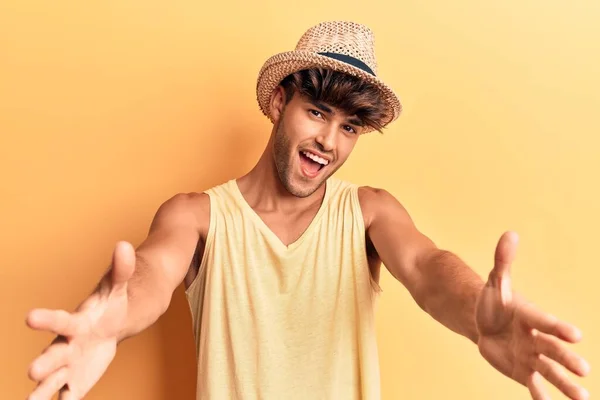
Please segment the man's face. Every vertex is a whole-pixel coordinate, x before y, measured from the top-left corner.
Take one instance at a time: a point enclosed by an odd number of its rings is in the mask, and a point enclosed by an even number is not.
[[[276,123],[276,129],[273,143],[274,147],[274,159],[279,177],[285,188],[292,194],[299,197],[307,197],[313,193],[337,170],[343,165],[353,149],[362,129],[360,120],[326,104],[314,102],[296,93],[287,105],[283,106]],[[279,95],[284,96],[283,91]]]

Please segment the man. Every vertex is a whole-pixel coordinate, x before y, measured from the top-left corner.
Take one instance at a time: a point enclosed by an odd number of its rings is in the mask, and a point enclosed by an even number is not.
[[[360,135],[382,129],[398,117],[402,108],[394,92],[377,77],[372,32],[362,25],[346,22],[325,22],[307,30],[294,50],[271,57],[258,74],[257,95],[260,108],[274,124],[268,145],[254,168],[247,174],[201,193],[179,194],[166,201],[157,211],[146,240],[136,249],[126,242],[117,243],[111,266],[94,293],[72,313],[60,310],[32,310],[26,320],[31,328],[55,332],[59,337],[31,364],[29,376],[39,384],[29,398],[48,399],[59,390],[61,399],[80,399],[95,385],[114,357],[119,342],[149,327],[167,310],[174,289],[183,281],[192,313],[198,363],[197,399],[376,399],[380,398],[378,361],[374,327],[374,303],[378,295],[378,281],[381,263],[408,289],[420,307],[445,326],[475,342],[482,356],[500,372],[528,387],[533,399],[546,399],[542,377],[573,399],[588,398],[585,390],[572,382],[562,367],[584,377],[590,368],[585,361],[566,347],[564,342],[577,342],[582,337],[578,329],[537,309],[510,290],[509,270],[516,248],[516,234],[508,232],[501,237],[496,250],[495,263],[485,283],[452,252],[440,249],[414,226],[407,212],[395,198],[383,190],[357,186],[331,177],[349,156]]]

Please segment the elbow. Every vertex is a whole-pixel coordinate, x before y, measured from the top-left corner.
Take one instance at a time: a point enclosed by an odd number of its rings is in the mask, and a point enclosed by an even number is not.
[[[420,277],[415,277],[412,283],[409,287],[409,291],[413,299],[418,306],[425,312],[429,313],[431,309],[432,298],[435,292],[433,290],[432,286],[427,283],[427,280]]]
[[[158,306],[157,304],[158,317],[162,316],[163,314],[167,312],[167,311],[170,306],[172,299],[172,293],[168,293],[160,297],[157,301]]]
[[[435,266],[442,262],[450,254],[446,251],[435,248],[426,252],[414,261],[416,268],[414,268],[415,273],[410,286],[410,292],[413,298],[420,308],[429,313],[439,299],[436,295],[439,290],[439,286],[441,277],[436,276],[436,270]]]
[[[435,292],[431,290],[431,288],[426,285],[424,285],[417,288],[411,292],[412,297],[418,306],[424,311],[429,314],[431,314],[435,308],[436,300]]]

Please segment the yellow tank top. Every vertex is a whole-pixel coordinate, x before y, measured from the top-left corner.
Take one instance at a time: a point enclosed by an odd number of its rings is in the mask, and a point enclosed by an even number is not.
[[[323,201],[315,217],[299,239],[287,246],[273,233],[243,198],[235,179],[206,191],[210,198],[210,222],[203,258],[197,276],[185,293],[191,310],[198,362],[197,400],[231,399],[302,400],[325,399],[380,399],[380,381],[374,315],[379,286],[372,280],[367,261],[364,222],[358,198],[358,186],[329,177]]]

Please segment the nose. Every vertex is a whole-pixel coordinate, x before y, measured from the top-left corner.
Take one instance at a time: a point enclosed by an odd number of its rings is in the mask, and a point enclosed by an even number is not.
[[[320,145],[322,152],[331,152],[335,149],[335,145],[337,136],[337,129],[333,126],[323,129],[316,137],[316,142]]]

